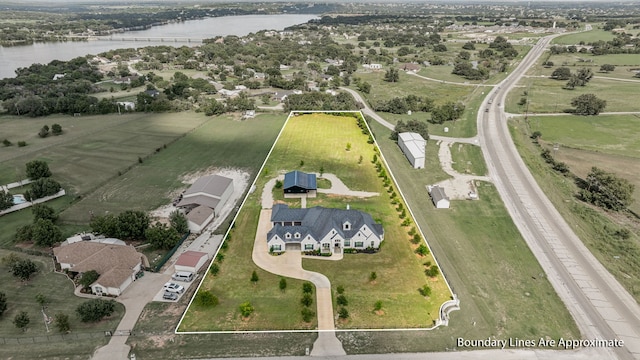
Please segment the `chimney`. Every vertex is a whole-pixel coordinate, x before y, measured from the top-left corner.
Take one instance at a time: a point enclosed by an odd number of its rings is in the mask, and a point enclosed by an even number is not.
[[[350,206],[347,202],[347,206],[346,209],[349,210],[350,210]]]

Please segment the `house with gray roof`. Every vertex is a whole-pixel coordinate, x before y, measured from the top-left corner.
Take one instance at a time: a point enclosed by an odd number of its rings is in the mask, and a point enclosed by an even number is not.
[[[284,178],[283,189],[285,197],[297,197],[301,194],[306,194],[307,197],[316,197],[317,185],[316,175],[312,173],[306,173],[298,170],[286,173]]]
[[[450,208],[450,200],[447,196],[443,188],[437,185],[428,187],[432,200],[436,208]]]
[[[287,250],[312,251],[320,251],[324,253],[342,252],[343,248],[349,249],[364,250],[369,248],[374,249],[379,248],[381,243],[384,239],[384,230],[381,224],[376,223],[370,214],[349,208],[345,209],[326,208],[318,206],[311,208],[290,208],[285,204],[275,204],[272,210],[271,221],[274,227],[267,233],[267,243],[271,252],[281,252]]]
[[[180,201],[175,205],[185,211],[188,221],[190,230],[195,233],[200,232],[214,217],[221,212],[222,208],[233,193],[234,189],[232,179],[218,175],[210,175],[201,177],[182,194]]]

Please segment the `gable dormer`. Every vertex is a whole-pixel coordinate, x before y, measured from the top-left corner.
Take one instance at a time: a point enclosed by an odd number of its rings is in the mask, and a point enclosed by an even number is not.
[[[287,232],[286,234],[285,232],[285,239],[291,239],[291,233]]]
[[[351,223],[349,221],[345,221],[344,223],[343,221],[342,229],[343,231],[347,231],[351,230]]]
[[[295,240],[296,239],[299,239],[301,236],[302,235],[298,232],[297,231],[294,235]]]

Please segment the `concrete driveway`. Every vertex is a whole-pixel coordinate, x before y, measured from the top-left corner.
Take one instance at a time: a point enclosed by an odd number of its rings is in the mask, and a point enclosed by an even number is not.
[[[119,297],[115,300],[125,305],[125,314],[117,328],[115,334],[123,334],[112,336],[108,344],[96,350],[92,358],[94,360],[123,360],[128,359],[130,348],[126,343],[129,334],[135,325],[146,304],[153,300],[159,289],[161,289],[164,283],[170,280],[171,276],[168,274],[146,272],[144,276],[136,281]]]

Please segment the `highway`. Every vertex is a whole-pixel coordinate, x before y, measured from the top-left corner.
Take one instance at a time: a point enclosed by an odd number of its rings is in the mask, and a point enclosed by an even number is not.
[[[640,359],[640,307],[632,297],[598,261],[588,250],[551,203],[538,185],[519,155],[509,132],[503,106],[507,94],[524,74],[544,52],[553,37],[557,35],[542,38],[530,51],[519,65],[501,84],[490,91],[478,114],[478,138],[492,178],[510,214],[525,240],[546,272],[548,278],[576,321],[585,339],[619,339],[624,341],[624,347],[599,348],[599,358]]]

